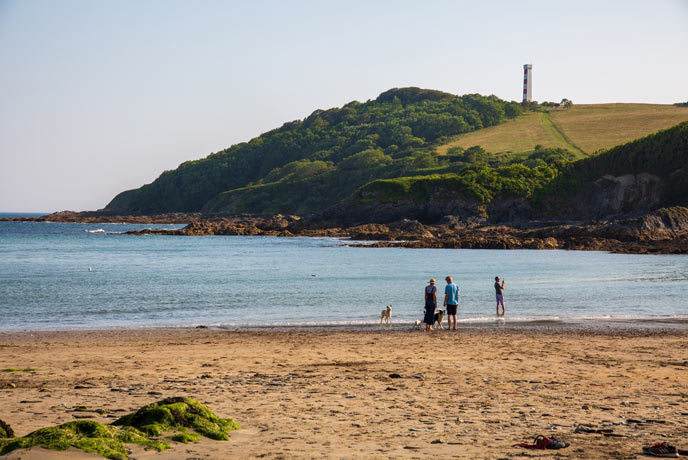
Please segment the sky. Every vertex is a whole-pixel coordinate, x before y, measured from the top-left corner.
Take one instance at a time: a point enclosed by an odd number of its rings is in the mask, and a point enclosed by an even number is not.
[[[688,0],[433,1],[373,0],[320,1],[28,0],[0,0],[0,212],[41,212],[102,209],[119,192],[149,183],[165,170],[250,139],[291,120],[304,118],[315,110],[341,106],[353,100],[365,101],[392,87],[416,86],[460,94],[494,94],[509,101],[522,99],[523,63],[533,63],[533,99],[552,102],[567,98],[576,103],[636,102],[669,104],[688,100]]]

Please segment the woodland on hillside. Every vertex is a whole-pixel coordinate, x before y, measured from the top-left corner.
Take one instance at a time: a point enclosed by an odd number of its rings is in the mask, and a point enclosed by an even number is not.
[[[595,181],[606,174],[619,175],[646,172],[657,176],[666,183],[661,202],[665,205],[687,204],[688,176],[684,166],[688,161],[688,122],[587,158],[563,148],[547,148],[537,145],[532,151],[494,155],[479,146],[450,148],[440,155],[436,147],[454,136],[498,125],[527,112],[549,110],[551,104],[507,102],[496,97],[473,94],[457,96],[438,91],[415,88],[402,88],[387,91],[364,103],[354,101],[340,108],[317,110],[303,120],[293,121],[253,139],[196,161],[185,162],[175,170],[165,172],[151,184],[119,194],[106,208],[105,212],[134,215],[173,212],[202,212],[207,215],[258,214],[308,214],[319,213],[348,199],[381,200],[409,199],[419,203],[426,199],[435,186],[451,190],[459,197],[466,197],[486,204],[498,197],[521,198],[547,213],[574,195],[586,181]]]

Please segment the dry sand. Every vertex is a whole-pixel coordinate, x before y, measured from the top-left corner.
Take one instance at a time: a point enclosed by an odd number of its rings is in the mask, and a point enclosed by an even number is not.
[[[0,333],[0,368],[37,368],[37,372],[0,372],[0,418],[9,423],[20,436],[39,428],[87,416],[106,423],[141,406],[169,396],[190,396],[205,404],[222,417],[232,417],[244,427],[225,442],[207,440],[187,445],[173,443],[173,449],[160,453],[132,446],[131,459],[311,458],[358,459],[431,458],[506,459],[524,457],[641,459],[641,446],[664,440],[688,449],[688,331],[626,330],[465,329],[459,332],[294,330],[290,331],[240,331],[180,330]],[[571,447],[558,451],[528,451],[511,444],[531,440],[536,434],[553,434],[572,443]],[[83,459],[100,457],[74,450],[60,453],[35,448],[7,454],[6,459]],[[612,430],[617,437],[573,432],[578,423]],[[73,410],[79,405],[112,411],[108,416]]]

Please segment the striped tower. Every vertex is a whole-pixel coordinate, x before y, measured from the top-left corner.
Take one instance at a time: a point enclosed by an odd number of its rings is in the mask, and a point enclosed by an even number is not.
[[[524,102],[528,101],[532,101],[532,64],[524,64],[523,68],[524,68],[523,93],[523,100]]]

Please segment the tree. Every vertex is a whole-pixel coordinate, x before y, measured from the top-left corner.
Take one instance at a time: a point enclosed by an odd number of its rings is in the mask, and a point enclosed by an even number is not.
[[[343,170],[363,170],[388,165],[393,161],[392,157],[384,154],[380,149],[368,149],[349,156],[343,159],[337,166],[338,169]]]
[[[565,98],[563,98],[560,103],[560,105],[567,109],[573,106],[573,102],[569,99]]]

